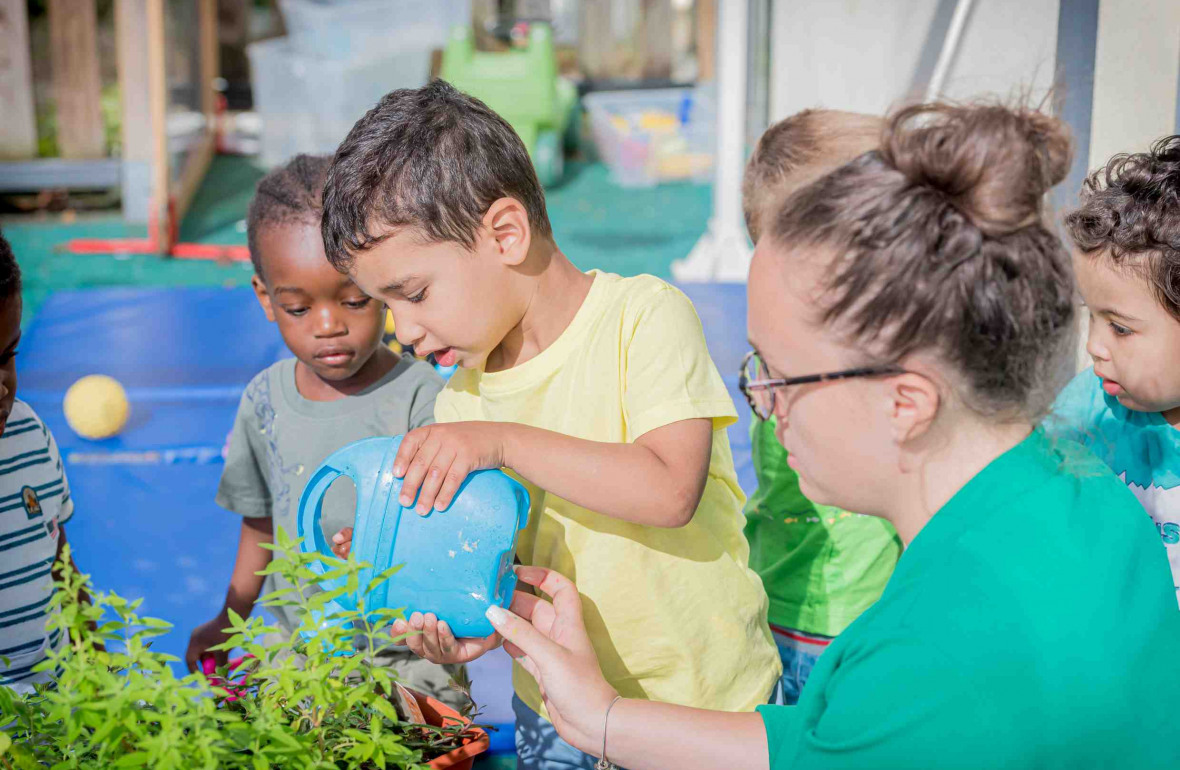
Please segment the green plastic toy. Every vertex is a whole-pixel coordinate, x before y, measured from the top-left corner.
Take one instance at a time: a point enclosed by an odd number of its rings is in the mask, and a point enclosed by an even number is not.
[[[444,51],[440,76],[460,90],[480,99],[504,118],[520,136],[528,150],[541,183],[547,186],[559,182],[563,173],[562,139],[577,99],[576,89],[571,82],[558,76],[551,30],[548,24],[535,23],[530,26],[527,44],[523,49],[500,52],[477,51],[470,26],[455,27]]]

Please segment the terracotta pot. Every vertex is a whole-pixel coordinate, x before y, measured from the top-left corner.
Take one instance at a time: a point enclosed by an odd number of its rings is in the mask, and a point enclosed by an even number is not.
[[[488,734],[483,729],[473,728],[462,746],[429,762],[427,766],[433,770],[470,770],[476,756],[487,751],[490,741]],[[457,711],[437,700],[416,691],[410,690],[424,717],[424,723],[439,727],[458,724],[470,725],[470,720],[461,717]]]

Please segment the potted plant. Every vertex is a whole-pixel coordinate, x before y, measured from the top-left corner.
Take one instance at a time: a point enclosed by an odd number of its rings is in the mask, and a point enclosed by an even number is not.
[[[87,576],[72,571],[65,557],[49,623],[70,639],[41,666],[55,672],[55,685],[22,695],[0,686],[0,769],[49,768],[116,768],[286,770],[395,768],[399,770],[439,769],[464,770],[489,745],[486,732],[473,724],[470,709],[461,714],[429,697],[400,688],[392,671],[374,664],[369,650],[387,640],[386,629],[400,611],[367,612],[362,603],[355,611],[325,615],[326,601],[358,588],[361,563],[299,552],[298,543],[279,531],[268,573],[280,574],[295,588],[262,597],[264,606],[294,605],[301,624],[294,634],[285,635],[259,617],[232,617],[232,636],[222,649],[241,648],[248,655],[231,670],[177,677],[169,664],[177,659],[151,650],[151,640],[171,628],[167,622],[137,614],[140,603],[90,588]],[[345,587],[331,592],[308,590],[321,579],[308,566],[313,559],[326,563],[330,577],[344,577]],[[375,577],[373,583],[385,582],[397,571],[395,567]],[[356,652],[355,635],[366,637],[364,651]],[[80,599],[83,589],[92,597],[88,604]],[[467,681],[452,684],[467,692]]]

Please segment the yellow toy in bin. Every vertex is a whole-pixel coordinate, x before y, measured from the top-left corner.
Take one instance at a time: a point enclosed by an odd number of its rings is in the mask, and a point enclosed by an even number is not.
[[[104,439],[116,435],[126,424],[130,410],[126,392],[118,381],[106,375],[89,375],[78,380],[68,390],[63,401],[63,410],[69,426],[79,435],[92,440]]]

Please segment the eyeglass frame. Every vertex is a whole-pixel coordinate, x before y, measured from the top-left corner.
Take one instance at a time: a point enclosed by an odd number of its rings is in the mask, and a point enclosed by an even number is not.
[[[762,420],[769,420],[774,413],[776,390],[784,387],[864,377],[905,374],[908,370],[894,364],[859,367],[839,371],[783,378],[775,378],[756,380],[750,380],[746,374],[750,361],[756,357],[761,358],[757,351],[751,350],[744,356],[739,373],[738,386],[754,414]],[[767,415],[762,415],[750,391],[770,391],[770,397]]]

